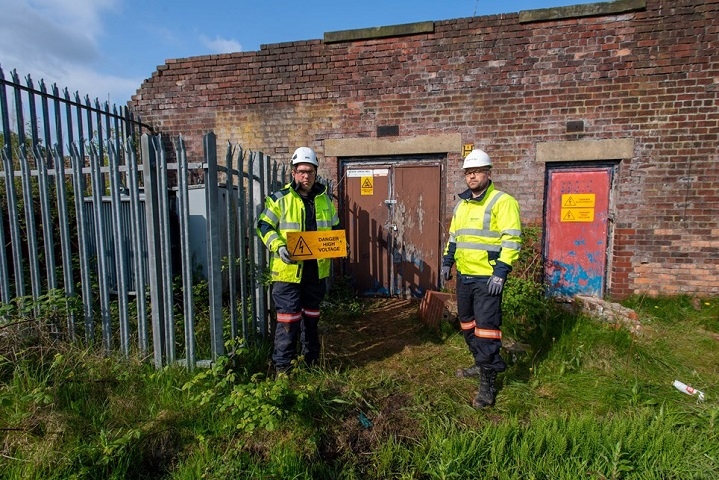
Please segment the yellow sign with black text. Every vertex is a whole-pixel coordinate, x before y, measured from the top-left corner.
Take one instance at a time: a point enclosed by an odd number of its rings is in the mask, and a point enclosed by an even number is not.
[[[318,231],[288,232],[287,237],[287,247],[293,260],[321,259],[326,258],[347,257],[347,252],[346,235],[345,230],[331,230],[327,231]]]
[[[595,208],[595,193],[586,193],[584,194],[562,194],[562,208]]]

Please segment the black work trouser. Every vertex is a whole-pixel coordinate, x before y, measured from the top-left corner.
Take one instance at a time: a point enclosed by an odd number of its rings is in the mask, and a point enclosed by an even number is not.
[[[457,283],[457,300],[458,316],[466,343],[475,360],[475,364],[487,369],[499,372],[506,370],[506,364],[500,355],[502,314],[501,305],[502,295],[494,296],[489,295],[487,283],[489,277],[474,277],[458,274]]]
[[[320,305],[326,293],[326,280],[315,277],[303,278],[302,283],[274,282],[272,294],[277,312],[278,320],[275,332],[272,360],[277,370],[287,370],[290,366],[292,361],[297,358],[297,341],[301,343],[302,348],[301,352],[307,364],[313,364],[319,359],[320,347],[318,326],[320,311]]]

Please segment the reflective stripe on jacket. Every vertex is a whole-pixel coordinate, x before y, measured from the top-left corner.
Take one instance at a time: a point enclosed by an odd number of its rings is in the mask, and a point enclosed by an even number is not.
[[[304,261],[298,261],[294,264],[285,264],[280,258],[277,252],[280,247],[287,244],[286,233],[304,231],[306,225],[304,201],[290,183],[280,190],[267,197],[265,201],[265,208],[258,218],[256,229],[257,234],[268,249],[272,254],[270,261],[271,280],[295,283],[300,283]],[[339,218],[335,208],[327,192],[327,186],[318,183],[313,186],[316,225],[318,231],[329,230],[339,225]],[[317,259],[319,279],[329,277],[331,263],[331,259]]]
[[[461,200],[455,207],[449,230],[449,239],[443,254],[448,256],[453,242],[455,267],[460,274],[475,276],[491,276],[497,259],[510,267],[518,258],[521,245],[521,222],[518,202],[510,195],[495,189],[492,182],[483,196],[478,199],[472,199],[469,190],[460,195]]]

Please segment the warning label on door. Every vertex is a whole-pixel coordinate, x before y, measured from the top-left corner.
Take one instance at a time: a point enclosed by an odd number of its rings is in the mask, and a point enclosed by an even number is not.
[[[595,193],[586,193],[584,194],[576,193],[574,194],[562,194],[561,199],[560,222],[594,222]]]
[[[369,196],[373,195],[373,176],[362,176],[361,179],[361,195],[369,195]]]
[[[343,257],[347,257],[346,237],[345,230],[332,230],[328,231],[289,232],[287,235],[287,247],[293,260],[300,260]]]
[[[562,208],[595,208],[595,193],[588,193],[586,194],[562,194]]]

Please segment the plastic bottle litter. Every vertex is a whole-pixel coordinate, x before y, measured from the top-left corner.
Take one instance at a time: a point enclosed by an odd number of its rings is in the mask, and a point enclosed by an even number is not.
[[[704,398],[704,393],[678,380],[674,380],[673,385],[676,388],[680,391],[689,395],[697,395],[699,401],[704,401],[705,397]]]

